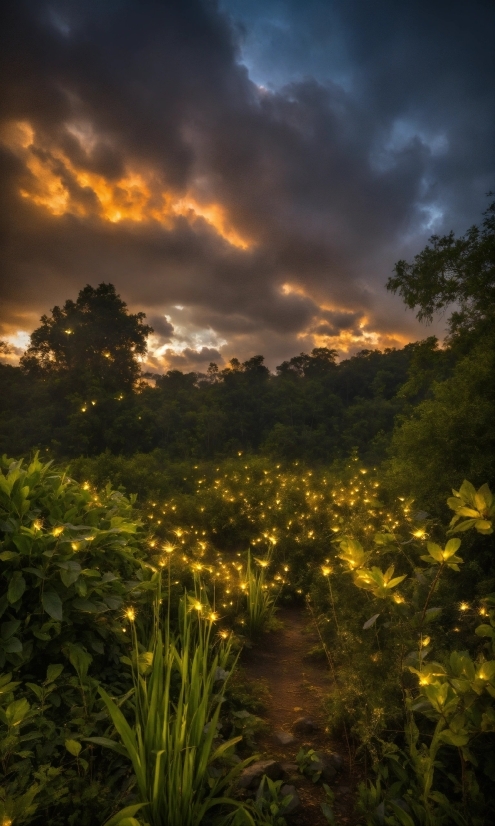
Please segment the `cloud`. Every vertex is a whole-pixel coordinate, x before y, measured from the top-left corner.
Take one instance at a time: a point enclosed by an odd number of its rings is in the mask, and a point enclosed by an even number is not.
[[[153,328],[154,334],[167,342],[170,340],[174,332],[174,327],[165,315],[159,316],[149,315],[146,322]]]
[[[118,0],[104,5],[96,0],[24,0],[11,6],[1,35],[3,112],[0,132],[1,212],[3,244],[2,323],[10,330],[32,330],[37,316],[75,295],[84,284],[111,280],[133,311],[145,308],[155,332],[153,363],[159,367],[265,353],[271,367],[305,347],[335,345],[343,354],[364,346],[397,345],[428,334],[383,287],[396,259],[417,253],[433,230],[463,229],[479,219],[492,170],[489,119],[490,81],[481,44],[486,41],[488,6],[481,1],[475,14],[462,3],[415,5],[379,3],[310,0],[306,4],[226,0],[221,9],[203,0]],[[304,44],[314,43],[310,58]]]

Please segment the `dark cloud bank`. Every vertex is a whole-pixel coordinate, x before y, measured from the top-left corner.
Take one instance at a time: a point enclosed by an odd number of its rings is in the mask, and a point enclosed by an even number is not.
[[[395,260],[417,253],[433,231],[462,230],[479,219],[493,185],[493,5],[488,2],[368,2],[361,0],[298,3],[224,2],[220,9],[211,2],[131,0],[54,2],[34,1],[9,4],[0,36],[2,96],[2,319],[5,333],[32,329],[41,313],[72,296],[87,282],[112,281],[131,307],[146,310],[156,330],[154,346],[163,346],[151,363],[158,368],[163,358],[198,369],[208,360],[265,353],[271,365],[317,343],[351,349],[402,342],[427,335],[383,287]],[[115,219],[115,200],[126,198],[121,182],[135,169],[149,182],[146,207]],[[168,192],[174,202],[220,206],[221,218],[182,207],[157,218],[160,192]],[[101,181],[112,191],[112,204],[107,207]]]

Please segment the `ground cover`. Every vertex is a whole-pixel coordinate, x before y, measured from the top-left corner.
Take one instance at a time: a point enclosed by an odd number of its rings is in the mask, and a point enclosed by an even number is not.
[[[173,820],[179,807],[158,796],[159,781],[139,780],[140,732],[154,725],[144,698],[164,681],[153,676],[160,661],[169,662],[170,687],[160,707],[176,734],[181,692],[190,681],[203,716],[196,743],[185,748],[202,751],[201,770],[190,771],[192,824],[310,823],[482,824],[493,808],[495,667],[492,650],[495,626],[492,539],[493,500],[487,485],[477,491],[467,482],[448,500],[454,522],[445,526],[405,499],[387,502],[376,474],[353,459],[344,467],[318,470],[242,456],[218,465],[191,466],[185,475],[188,488],[164,499],[153,495],[139,503],[110,487],[97,487],[87,471],[80,480],[36,459],[29,465],[4,459],[0,478],[2,591],[1,761],[4,780],[1,799],[3,823],[96,824],[160,826]],[[265,781],[240,780],[257,754],[283,766]],[[203,663],[193,680],[182,658],[206,636]],[[164,747],[149,747],[152,778],[159,752],[172,748],[165,765],[172,766],[174,750],[167,738]],[[258,700],[260,678],[268,690],[264,712]],[[314,723],[298,732],[294,726],[298,714]],[[245,684],[235,674],[240,651]],[[292,785],[303,806],[292,811],[294,800]],[[330,762],[336,751],[344,765]],[[201,800],[216,799],[202,811]],[[280,733],[297,737],[282,743]]]

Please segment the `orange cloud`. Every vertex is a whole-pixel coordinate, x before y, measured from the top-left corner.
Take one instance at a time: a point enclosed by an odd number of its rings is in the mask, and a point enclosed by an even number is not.
[[[118,181],[110,181],[100,174],[77,167],[58,146],[43,146],[29,122],[10,122],[2,131],[1,141],[22,159],[31,176],[19,190],[22,196],[37,205],[43,207],[57,217],[69,213],[83,217],[97,215],[100,219],[115,223],[126,221],[140,223],[155,221],[171,230],[176,216],[183,216],[193,226],[199,220],[206,222],[215,232],[232,246],[245,250],[253,246],[252,242],[235,229],[224,207],[217,203],[203,203],[191,192],[184,195],[162,187],[153,171],[128,169]],[[83,148],[89,142],[81,138],[81,131],[69,128],[70,133],[77,136]]]

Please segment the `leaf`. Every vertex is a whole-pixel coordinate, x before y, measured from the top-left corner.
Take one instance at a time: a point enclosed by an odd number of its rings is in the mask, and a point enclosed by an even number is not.
[[[42,687],[30,682],[27,682],[26,685],[33,691],[37,698],[41,701],[43,694],[43,689]]]
[[[11,637],[8,641],[4,643],[3,648],[6,653],[22,653],[22,644],[20,640],[16,637]]]
[[[65,746],[68,752],[77,758],[82,748],[81,743],[75,740],[71,739],[65,739]]]
[[[21,624],[20,620],[10,620],[12,621],[5,622],[0,625],[0,638],[3,640],[7,640],[15,634],[19,628]]]
[[[31,537],[20,534],[14,536],[12,540],[15,545],[20,553],[24,555],[29,555],[31,551],[33,545],[33,541]]]
[[[441,548],[438,544],[431,542],[427,542],[427,549],[430,555],[435,561],[439,562],[443,562],[443,553]]]
[[[63,617],[63,611],[62,602],[56,591],[44,591],[42,598],[42,604],[44,609],[49,616],[58,621],[62,621]]]
[[[461,540],[458,538],[453,538],[448,541],[442,554],[443,559],[446,560],[455,555],[456,552],[459,548],[461,544]]]
[[[5,551],[0,554],[0,560],[3,561],[8,561],[18,559],[20,555],[16,552],[10,551]]]
[[[94,658],[83,648],[76,644],[68,643],[67,646],[69,659],[81,680],[82,680],[86,677],[89,666]]]
[[[9,584],[7,594],[8,600],[10,604],[16,603],[22,596],[24,592],[26,587],[26,583],[22,575],[19,571],[15,571],[12,575]]]
[[[80,571],[72,569],[74,570],[60,570],[60,579],[67,589],[68,588],[75,583],[79,576]]]
[[[30,709],[30,705],[26,699],[22,697],[22,699],[11,702],[5,711],[7,723],[10,727],[13,727],[19,725],[28,713]]]
[[[50,664],[47,669],[47,674],[45,684],[48,684],[53,682],[59,677],[65,667],[61,664]]]
[[[136,804],[126,807],[119,812],[104,823],[103,826],[120,826],[121,822],[124,818],[130,818],[134,819],[133,816],[135,814],[142,808],[149,804],[143,803],[139,803],[141,804]]]
[[[103,747],[111,749],[119,754],[127,757],[128,755],[127,751],[121,744],[114,741],[109,738],[103,737],[96,737],[92,737],[84,738],[85,741],[90,742]]]
[[[367,630],[373,626],[380,615],[380,613],[378,613],[374,615],[363,624],[363,630]]]
[[[73,599],[72,606],[80,611],[88,613],[101,613],[104,611],[108,610],[108,608],[105,604],[99,603],[98,604],[89,600],[79,598]]]

